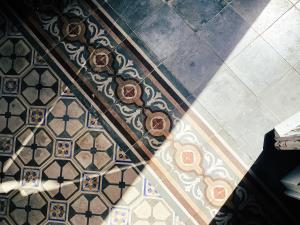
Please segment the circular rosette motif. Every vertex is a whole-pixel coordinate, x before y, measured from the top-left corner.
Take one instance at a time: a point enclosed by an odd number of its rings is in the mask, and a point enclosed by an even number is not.
[[[167,114],[159,111],[153,112],[147,109],[145,109],[144,112],[146,116],[146,118],[145,125],[147,130],[152,136],[156,137],[163,136],[167,137],[169,135],[171,127],[171,122]]]
[[[200,150],[197,146],[190,144],[183,144],[176,142],[173,145],[175,151],[175,155],[174,156],[177,166],[182,170],[188,172],[192,172],[193,170],[196,174],[201,175],[203,171],[201,167],[202,157],[200,151]]]
[[[141,97],[142,91],[140,86],[138,82],[137,81],[132,79],[124,80],[121,78],[116,78],[116,80],[118,84],[117,91],[117,95],[119,99],[123,102],[127,104],[131,104],[133,103],[139,106],[142,106],[143,104]]]
[[[89,58],[89,63],[93,71],[98,72],[107,72],[111,74],[113,73],[112,62],[113,64],[113,59],[112,52],[109,50],[105,48],[99,48],[95,49],[90,47],[89,50],[90,55]]]
[[[223,206],[228,198],[232,192],[232,188],[230,184],[224,180],[220,179],[213,179],[209,177],[205,177],[204,180],[204,181],[207,186],[205,191],[206,193],[206,197],[210,203],[214,206],[219,207]]]
[[[84,22],[79,18],[72,18],[70,19],[66,17],[62,17],[62,23],[63,21],[62,29],[62,33],[63,37],[70,41],[78,41],[85,42],[85,37],[84,37],[86,29]]]

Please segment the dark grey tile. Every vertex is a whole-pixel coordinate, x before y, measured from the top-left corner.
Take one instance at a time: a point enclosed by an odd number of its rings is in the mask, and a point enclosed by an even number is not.
[[[165,58],[177,50],[181,46],[183,41],[190,37],[194,33],[174,11],[167,5],[163,5],[159,10],[150,14],[143,24],[135,31],[142,40],[146,42],[153,51],[161,60]]]
[[[250,30],[251,29],[248,23],[229,6],[227,6],[222,12],[208,23],[205,26],[203,30],[196,33],[202,38],[204,38],[223,60],[226,60],[227,58],[237,46],[243,38],[249,29],[251,33],[247,33],[252,37],[243,44],[243,46],[248,44],[256,37],[255,32]]]
[[[111,6],[126,22],[133,30],[142,23],[147,16],[157,9],[163,4],[163,0],[111,0],[106,1],[111,5]]]
[[[228,1],[224,0],[187,0],[183,1],[179,0],[174,3],[174,4],[176,11],[194,28],[192,29],[198,30],[200,29],[202,25],[206,23],[218,14],[228,3]]]
[[[165,61],[164,64],[167,68],[180,83],[192,94],[197,97],[205,87],[210,80],[215,74],[223,63],[219,57],[215,54],[209,46],[208,46],[195,35],[194,35],[189,38],[181,43],[180,48]]]

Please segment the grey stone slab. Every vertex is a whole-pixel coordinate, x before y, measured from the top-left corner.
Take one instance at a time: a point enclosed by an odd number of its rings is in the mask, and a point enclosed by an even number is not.
[[[131,28],[133,30],[138,26],[142,24],[146,17],[161,6],[164,2],[160,0],[113,0],[107,0],[107,1],[112,7],[126,22]]]
[[[136,33],[138,34],[143,41],[145,41],[158,57],[162,60],[173,53],[181,46],[183,41],[190,37],[194,33],[184,22],[181,17],[174,12],[168,5],[163,5],[160,9],[156,11],[151,14],[146,18],[144,23],[136,29]]]
[[[180,83],[191,93],[196,97],[200,94],[202,90],[219,69],[223,62],[221,60],[212,50],[206,43],[202,41],[195,35],[194,35],[187,39],[188,40],[183,40],[177,51],[175,52],[163,62],[167,68]]]
[[[199,94],[198,99],[206,110],[212,114],[221,125],[224,125],[228,121],[232,120],[249,107],[249,102],[253,102],[256,98],[254,94],[240,81],[228,67],[224,65],[217,71],[215,75],[207,85],[200,95]]]
[[[201,26],[206,23],[218,14],[228,3],[228,1],[224,0],[177,0],[179,1],[174,1],[174,6],[176,10],[190,25],[194,30],[198,30],[201,29]]]
[[[228,62],[229,66],[239,78],[247,86],[257,95],[258,95],[272,84],[277,81],[281,79],[284,75],[291,67],[263,38],[259,37],[242,51],[240,54]]]
[[[201,38],[204,38],[223,60],[227,60],[235,56],[244,48],[252,42],[258,35],[242,17],[234,11],[231,7],[227,6],[223,11],[205,25],[202,30],[197,33]]]
[[[281,122],[291,116],[300,110],[300,97],[299,99],[300,93],[300,75],[293,68],[278,82],[267,89],[262,93],[261,100],[274,112]]]
[[[223,66],[207,86],[198,98],[199,101],[204,108],[213,116],[223,129],[217,133],[226,141],[236,154],[250,167],[255,161],[260,154],[263,148],[264,135],[271,130],[280,121],[269,108],[258,98],[237,78],[235,76],[231,70]]]
[[[267,106],[266,106],[258,99],[245,100],[249,106],[241,111],[238,108],[239,113],[237,116],[230,119],[224,124],[224,129],[237,140],[244,138],[248,144],[254,146],[254,150],[262,150],[263,139],[265,134],[274,128],[274,127],[279,121]]]
[[[257,31],[258,33],[262,33],[287,11],[289,9],[294,5],[288,0],[236,0],[232,2],[232,5],[235,9],[238,12],[246,19],[248,23],[252,24],[253,29]]]
[[[294,7],[286,13],[263,34],[263,36],[283,57],[292,65],[297,65],[300,61],[300,11],[295,7]]]

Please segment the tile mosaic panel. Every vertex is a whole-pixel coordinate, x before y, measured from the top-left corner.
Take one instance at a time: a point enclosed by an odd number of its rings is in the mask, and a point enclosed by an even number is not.
[[[28,59],[28,67],[21,70],[21,66],[11,69],[7,69],[7,74],[0,72],[1,81],[0,110],[0,194],[0,224],[15,225],[64,224],[80,225],[87,224],[134,224],[131,220],[133,207],[140,201],[153,196],[144,194],[143,180],[149,180],[155,186],[146,186],[154,191],[156,186],[160,186],[160,180],[154,173],[142,171],[143,166],[134,163],[112,135],[111,131],[104,128],[101,119],[94,109],[88,105],[70,91],[71,81],[65,83],[32,46],[16,27],[10,31],[6,28],[1,30],[4,38],[0,44],[8,43],[3,51],[13,52],[17,34],[23,54],[19,53],[15,56],[1,55],[0,60],[14,60],[18,56]],[[182,212],[181,206],[174,204],[170,196],[168,203],[162,202],[173,212],[178,211],[181,218],[190,221],[189,215]],[[162,220],[154,218],[150,224],[158,223]],[[1,13],[1,17],[6,22],[12,23]],[[34,57],[29,60],[27,53],[33,53]],[[173,217],[167,221],[175,221]]]
[[[42,7],[30,2],[20,3],[25,10],[19,11],[19,6],[5,4],[5,12],[17,25],[3,30],[0,45],[1,82],[0,115],[1,154],[6,155],[1,158],[1,193],[6,193],[9,204],[9,211],[4,208],[0,221],[9,224],[95,224],[99,223],[118,224],[207,224],[216,216],[213,222],[217,224],[230,224],[234,219],[229,218],[235,207],[218,212],[233,192],[230,201],[247,209],[249,197],[252,201],[250,208],[263,206],[260,217],[264,224],[274,224],[272,220],[265,222],[263,215],[266,208],[264,202],[253,197],[257,194],[247,190],[250,185],[237,184],[247,171],[207,126],[191,112],[187,112],[189,106],[178,90],[173,87],[160,71],[153,68],[151,62],[140,49],[134,47],[132,40],[125,38],[125,32],[114,26],[115,21],[107,16],[107,12],[95,1],[78,2],[74,1],[61,1],[60,3],[48,5],[45,1]],[[3,20],[2,24],[13,23],[2,15]],[[240,213],[247,216],[247,210]],[[45,46],[49,51],[45,54]]]

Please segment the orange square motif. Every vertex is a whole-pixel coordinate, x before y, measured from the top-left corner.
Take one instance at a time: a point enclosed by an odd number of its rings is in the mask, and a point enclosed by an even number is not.
[[[183,152],[182,155],[182,159],[183,163],[187,164],[191,164],[194,163],[194,157],[193,152]]]
[[[222,187],[215,187],[213,192],[214,196],[214,198],[220,200],[225,198],[225,189]]]

